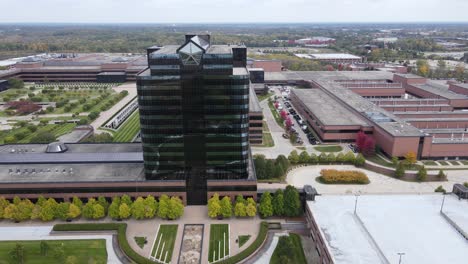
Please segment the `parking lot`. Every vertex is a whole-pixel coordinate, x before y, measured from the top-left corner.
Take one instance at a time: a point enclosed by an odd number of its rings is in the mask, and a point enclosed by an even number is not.
[[[271,86],[269,91],[274,92],[274,98],[278,105],[277,109],[280,113],[284,110],[292,122],[292,126],[288,134],[285,130],[285,134],[284,137],[287,138],[294,134],[297,138],[296,143],[300,145],[307,146],[320,144],[319,140],[314,134],[311,128],[307,125],[305,120],[298,114],[296,110],[289,101],[289,97],[290,91],[292,87],[288,86]]]

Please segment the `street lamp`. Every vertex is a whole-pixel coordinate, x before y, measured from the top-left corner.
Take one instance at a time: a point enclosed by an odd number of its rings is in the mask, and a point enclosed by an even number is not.
[[[355,201],[354,214],[356,214],[357,209],[357,205],[359,194],[356,194],[355,197]]]
[[[443,209],[443,208],[445,200],[445,196],[446,198],[445,194],[443,194],[443,198],[440,210],[441,214]]]
[[[399,264],[403,263],[402,262],[402,256],[406,254],[402,252],[396,254],[400,255],[399,256]]]

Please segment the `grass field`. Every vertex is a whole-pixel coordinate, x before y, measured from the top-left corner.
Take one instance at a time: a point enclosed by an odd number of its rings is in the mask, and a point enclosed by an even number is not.
[[[241,247],[249,240],[251,236],[249,235],[242,235],[238,237],[238,241],[239,247]]]
[[[438,166],[438,164],[436,162],[429,160],[427,161],[422,161],[423,164],[427,166]]]
[[[51,264],[57,263],[58,264],[67,263],[68,258],[69,263],[97,263],[102,264],[107,263],[107,258],[106,243],[104,239],[101,240],[50,240],[46,241],[49,248],[46,256],[42,256],[40,253],[40,241],[10,241],[0,242],[0,264],[5,264],[14,263],[9,252],[15,247],[17,243],[21,243],[24,247],[24,264],[45,264],[43,263]],[[54,256],[55,255],[53,251],[63,245],[65,259],[59,259]]]
[[[229,256],[229,248],[230,250],[229,241],[229,224],[210,224],[210,232],[209,249],[208,254],[209,252],[208,260],[210,263],[215,262]]]
[[[292,261],[289,263],[300,264],[307,264],[307,261],[304,254],[303,250],[300,235],[290,233],[289,237],[291,240],[292,244],[292,248],[287,256]],[[270,264],[278,264],[282,263],[280,260],[280,255],[277,250],[276,248],[270,260]]]
[[[444,161],[438,161],[439,164],[443,166],[449,166],[450,164],[448,162]]]
[[[139,113],[138,111],[135,111],[118,129],[114,134],[114,142],[131,142],[136,135],[137,135],[140,130],[140,126]]]
[[[16,135],[17,133],[21,133],[25,132],[27,136],[17,141],[17,143],[34,143],[33,140],[36,135],[42,132],[49,132],[53,134],[56,138],[62,135],[66,134],[70,132],[75,128],[76,124],[68,123],[64,124],[48,124],[44,126],[37,126],[38,129],[34,132],[30,132],[26,127],[20,128],[16,128],[6,131],[0,131],[0,144],[4,144],[4,138],[8,136]]]
[[[153,248],[149,259],[156,260],[159,262],[166,263],[170,263],[172,258],[173,251],[177,233],[178,225],[160,225],[158,233],[154,242]]]
[[[265,100],[272,96],[274,93],[269,92],[269,93],[262,95],[257,95],[258,99],[260,102]]]
[[[273,116],[274,116],[275,120],[280,127],[284,128],[284,122],[277,110],[275,108],[273,102],[268,102],[269,107]]]
[[[314,149],[320,152],[339,152],[343,150],[344,149],[340,146],[316,146],[318,147],[314,147]]]

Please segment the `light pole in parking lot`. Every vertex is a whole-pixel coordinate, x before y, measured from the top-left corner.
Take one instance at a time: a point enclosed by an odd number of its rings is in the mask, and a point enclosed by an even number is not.
[[[354,214],[356,214],[357,208],[357,206],[359,194],[356,194],[355,197],[355,201]]]
[[[400,255],[399,256],[399,264],[403,263],[402,262],[402,256],[406,254],[404,252],[400,252],[396,254]]]

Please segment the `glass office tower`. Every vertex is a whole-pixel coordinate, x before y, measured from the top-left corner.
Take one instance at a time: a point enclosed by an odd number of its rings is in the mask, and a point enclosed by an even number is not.
[[[207,180],[234,180],[247,179],[249,175],[249,151],[248,135],[249,123],[249,74],[246,68],[246,48],[242,46],[220,45],[210,45],[210,35],[187,35],[184,44],[180,46],[151,47],[148,51],[148,69],[138,75],[137,84],[142,140],[144,156],[145,173],[147,180],[186,180],[187,204],[207,204]]]

